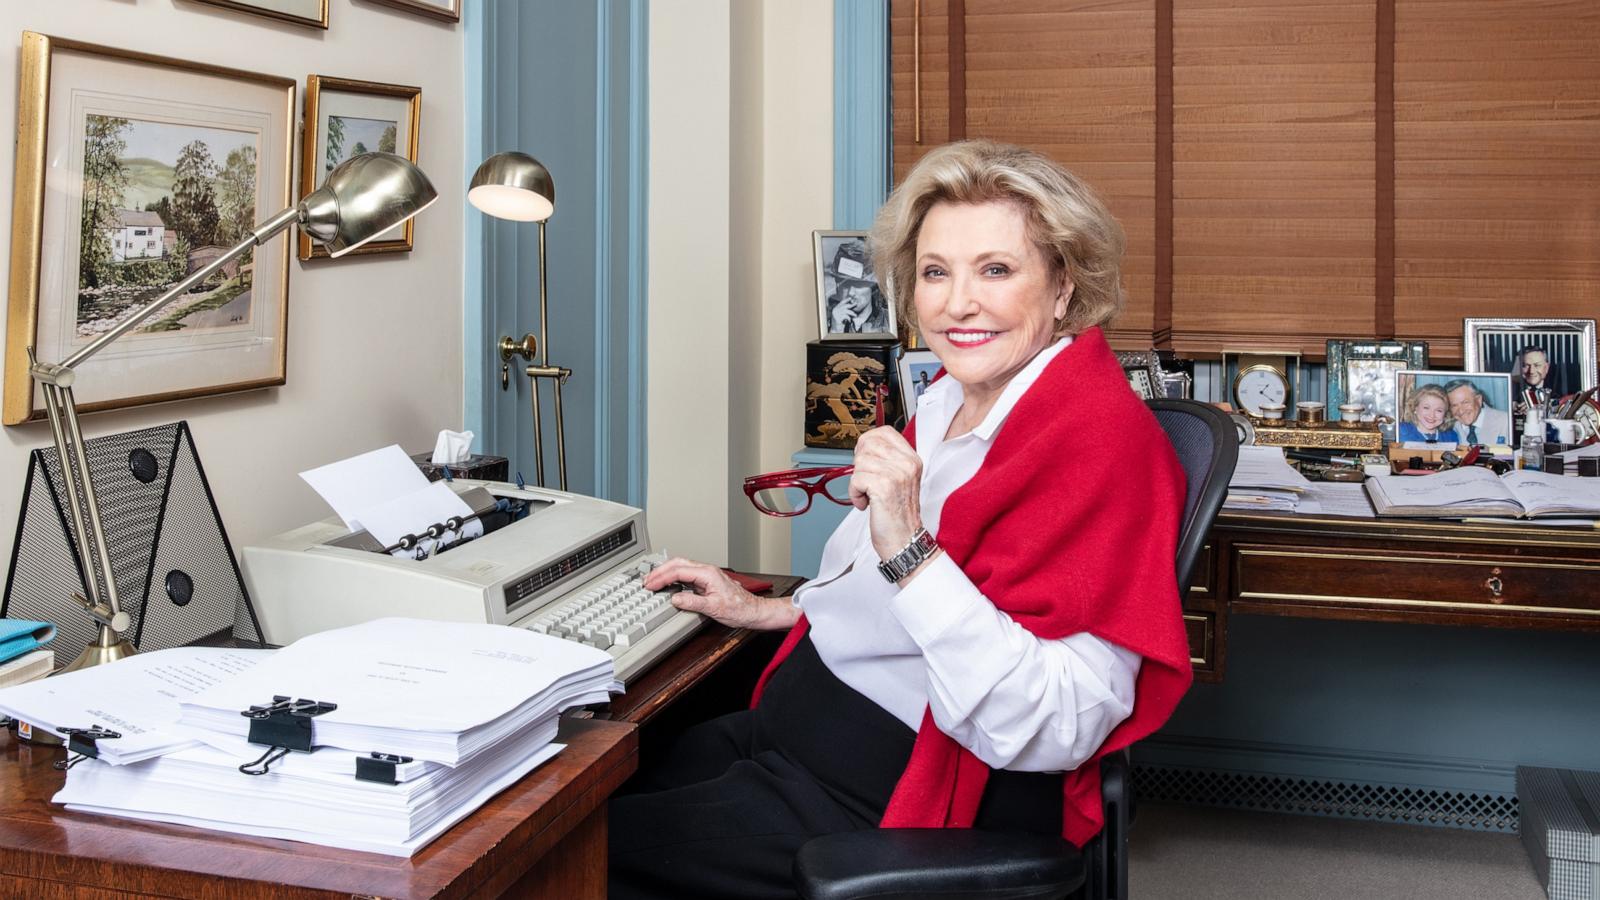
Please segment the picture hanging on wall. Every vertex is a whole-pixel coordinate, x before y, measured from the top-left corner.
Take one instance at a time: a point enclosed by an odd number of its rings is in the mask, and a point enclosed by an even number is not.
[[[423,15],[447,21],[459,21],[461,13],[461,0],[374,0],[374,2],[411,11]]]
[[[329,25],[329,0],[195,0],[201,3],[228,8],[298,24],[327,29]]]
[[[6,425],[44,417],[42,394],[29,378],[30,347],[41,362],[58,363],[113,328],[172,284],[215,260],[268,217],[289,206],[296,86],[293,80],[24,32],[22,46],[3,415]],[[289,238],[281,237],[254,248],[76,369],[75,397],[79,411],[89,412],[284,384]]]
[[[420,129],[420,88],[314,75],[307,76],[305,109],[306,135],[302,143],[300,197],[318,189],[335,166],[354,156],[373,151],[396,153],[417,164]],[[414,217],[356,248],[347,255],[406,252],[413,248],[415,221]],[[329,258],[328,250],[301,231],[299,239],[299,259]]]

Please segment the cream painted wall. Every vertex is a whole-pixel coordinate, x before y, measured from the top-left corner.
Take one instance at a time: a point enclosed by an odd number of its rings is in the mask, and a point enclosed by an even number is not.
[[[15,76],[20,33],[25,30],[294,78],[302,87],[308,73],[417,85],[422,88],[420,164],[438,187],[441,199],[418,218],[416,249],[410,254],[291,264],[287,385],[272,389],[87,416],[83,424],[89,438],[187,418],[234,546],[331,514],[296,472],[395,441],[410,452],[430,449],[439,428],[459,428],[462,418],[463,103],[462,28],[373,5],[334,2],[327,32],[182,0],[54,0],[0,5],[0,72],[9,73],[0,95],[0,120],[9,129],[16,120]],[[0,446],[0,531],[9,547],[30,450],[50,444],[48,424],[6,427]],[[11,209],[14,145],[0,141],[0,208]],[[0,272],[10,268],[7,253],[0,258]]]
[[[674,552],[762,571],[787,572],[789,526],[756,514],[738,487],[743,475],[786,467],[802,440],[805,342],[817,335],[811,231],[832,225],[832,0],[699,0],[652,6],[650,58],[649,497],[651,539]]]
[[[792,454],[803,447],[805,342],[818,337],[812,230],[833,228],[833,4],[830,0],[768,1],[763,39],[765,52],[761,258],[763,262],[760,298],[764,316],[759,349],[748,357],[750,372],[760,372],[759,402],[749,421],[759,423],[759,461],[750,472],[787,468]],[[789,572],[789,523],[755,513],[746,501],[746,519],[759,533],[759,571]]]
[[[727,563],[729,543],[727,492],[731,489],[729,464],[730,132],[730,62],[731,6],[729,0],[682,0],[649,5],[649,160],[647,312],[647,510],[652,543],[673,553],[717,563]]]

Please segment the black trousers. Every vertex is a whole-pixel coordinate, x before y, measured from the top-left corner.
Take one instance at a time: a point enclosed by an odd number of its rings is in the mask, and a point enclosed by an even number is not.
[[[773,676],[757,708],[717,718],[688,730],[660,761],[634,779],[628,793],[614,798],[609,807],[610,897],[626,898],[793,898],[792,861],[801,844],[819,835],[876,827],[909,757],[916,733],[871,701],[838,680],[825,666],[807,637]],[[977,827],[1059,833],[1061,819],[1060,776],[996,771],[991,775],[977,819]]]

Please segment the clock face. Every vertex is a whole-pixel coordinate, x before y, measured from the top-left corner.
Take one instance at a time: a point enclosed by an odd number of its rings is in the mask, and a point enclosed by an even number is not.
[[[1288,382],[1283,372],[1267,365],[1254,365],[1240,371],[1234,382],[1234,399],[1237,406],[1253,416],[1261,417],[1263,405],[1287,406]]]
[[[1583,403],[1572,413],[1572,417],[1579,422],[1579,440],[1581,441],[1600,434],[1600,402],[1591,397]]]

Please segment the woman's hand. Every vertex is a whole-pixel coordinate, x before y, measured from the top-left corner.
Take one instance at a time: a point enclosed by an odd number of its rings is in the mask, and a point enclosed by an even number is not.
[[[700,613],[726,626],[759,630],[771,630],[792,627],[798,617],[798,612],[788,598],[759,598],[737,584],[718,567],[681,558],[671,558],[643,576],[643,586],[650,591],[659,591],[677,581],[689,589],[672,595],[671,601],[677,608]]]
[[[887,560],[905,548],[922,525],[920,505],[921,458],[900,433],[891,427],[879,427],[865,432],[857,441],[853,462],[854,469],[849,488],[850,498],[856,509],[868,509],[872,544],[880,558]]]

